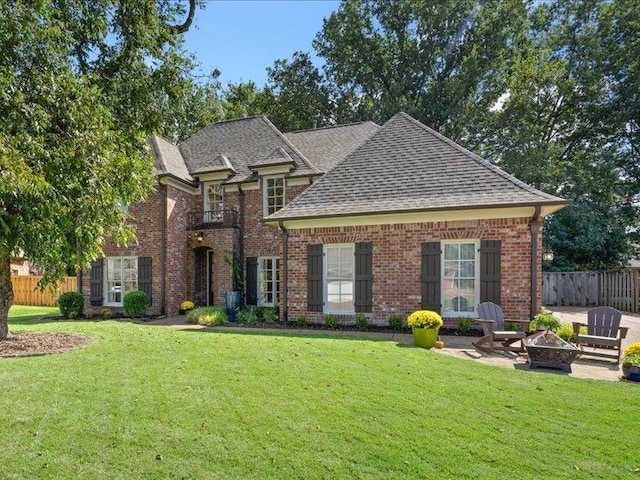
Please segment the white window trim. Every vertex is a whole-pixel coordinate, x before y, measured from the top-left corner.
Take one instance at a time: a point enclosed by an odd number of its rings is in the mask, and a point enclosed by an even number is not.
[[[281,179],[283,184],[282,205],[282,209],[286,204],[286,181],[283,175],[272,175],[263,177],[263,216],[269,216],[268,207],[268,180]]]
[[[121,291],[121,302],[109,302],[108,299],[109,298],[108,293],[109,284],[108,279],[108,260],[121,259],[119,260],[129,259],[133,260],[136,267],[136,288],[137,290],[139,281],[138,276],[138,257],[134,256],[109,256],[105,257],[103,277],[103,294],[104,300],[103,305],[107,307],[122,307],[123,305],[124,297],[127,292]],[[125,286],[121,284],[121,287]]]
[[[343,243],[341,244],[327,244],[323,245],[323,313],[327,314],[342,315],[355,315],[355,243]],[[353,293],[353,309],[347,310],[333,310],[329,309],[328,294],[327,262],[328,257],[327,253],[327,249],[332,248],[338,248],[341,247],[351,247],[353,255],[352,266],[352,278],[351,276]]]
[[[279,274],[278,269],[279,257],[275,256],[270,256],[266,257],[258,257],[257,280],[257,302],[258,306],[273,307],[277,305],[278,292],[279,288],[278,276]],[[263,260],[273,260],[274,286],[275,289],[273,293],[274,302],[266,302],[262,301],[263,297],[262,283],[261,280],[263,269]]]
[[[474,243],[475,261],[475,292],[474,299],[476,307],[479,303],[480,297],[480,255],[479,251],[480,247],[480,240],[476,239],[459,239],[457,240],[449,240],[441,241],[442,252],[440,262],[441,260],[441,294],[440,303],[442,306],[442,315],[451,318],[462,318],[460,317],[476,318],[477,314],[475,309],[471,312],[456,312],[444,309],[445,301],[445,291],[444,286],[445,276],[445,245],[468,243]]]

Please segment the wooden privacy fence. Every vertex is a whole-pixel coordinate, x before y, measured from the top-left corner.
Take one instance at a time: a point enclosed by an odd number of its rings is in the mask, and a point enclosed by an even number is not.
[[[611,271],[591,272],[543,272],[543,303],[547,305],[568,306],[610,306],[619,310],[629,312],[640,312],[640,269],[624,269]]]
[[[48,289],[41,291],[38,287],[38,283],[43,276],[24,276],[15,275],[11,276],[14,298],[14,304],[20,305],[41,306],[58,306],[58,297],[63,293],[70,291],[77,291],[77,277],[65,277],[58,287],[57,291],[53,293]]]

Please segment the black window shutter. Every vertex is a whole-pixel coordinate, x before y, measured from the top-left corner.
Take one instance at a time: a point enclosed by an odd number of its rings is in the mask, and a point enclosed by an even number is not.
[[[307,245],[307,307],[309,311],[323,312],[323,244],[318,245]]]
[[[247,257],[246,262],[246,301],[247,305],[257,305],[257,290],[258,280],[257,276],[258,258],[256,257]]]
[[[103,267],[104,259],[100,258],[95,260],[91,263],[90,280],[90,304],[94,306],[99,306],[103,304]]]
[[[371,243],[367,242],[355,243],[355,312],[361,312],[368,313],[372,312],[372,257],[373,248]]]
[[[501,301],[501,240],[482,240],[480,248],[480,302],[484,302],[489,301],[500,305]]]
[[[147,294],[148,300],[149,305],[152,305],[152,280],[153,276],[152,271],[152,257],[138,257],[138,290],[145,292]]]
[[[441,251],[440,242],[427,242],[422,244],[421,275],[421,294],[422,300],[421,305],[423,309],[435,311],[439,313],[441,309]]]

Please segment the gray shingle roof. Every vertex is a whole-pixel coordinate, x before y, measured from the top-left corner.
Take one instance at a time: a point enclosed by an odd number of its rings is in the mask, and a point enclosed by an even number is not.
[[[150,138],[150,142],[155,154],[155,173],[160,176],[165,175],[170,175],[182,180],[189,182],[193,182],[193,178],[191,177],[178,147],[162,137],[157,135]]]
[[[372,135],[381,128],[373,122],[362,122],[321,128],[317,129],[291,132],[284,135],[321,171],[325,173],[360,146]]]
[[[398,113],[359,148],[281,210],[266,218],[270,219],[295,219],[333,216],[418,211],[461,209],[488,207],[502,207],[512,205],[565,204],[569,202],[531,187],[422,124],[405,113]]]
[[[250,169],[255,170],[260,167],[263,167],[279,165],[289,164],[293,166],[297,166],[295,162],[287,152],[281,147],[277,147],[273,152],[265,158],[249,166]]]
[[[215,123],[206,127],[182,143],[179,148],[190,172],[203,172],[218,155],[224,155],[234,167],[236,174],[226,182],[232,183],[250,180],[259,178],[250,170],[249,166],[259,164],[267,159],[279,146],[293,161],[298,166],[290,175],[294,176],[317,175],[318,171],[265,116],[258,116]]]

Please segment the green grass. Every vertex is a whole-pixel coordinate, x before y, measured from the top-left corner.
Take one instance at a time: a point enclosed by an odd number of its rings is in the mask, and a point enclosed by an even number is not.
[[[15,316],[10,321],[11,330],[59,330],[81,332],[97,340],[94,344],[68,353],[39,357],[0,359],[0,471],[3,479],[39,478],[126,479],[171,478],[218,479],[374,479],[443,478],[466,479],[562,479],[638,479],[637,428],[640,423],[640,392],[635,384],[581,380],[548,373],[512,370],[489,366],[387,341],[313,333],[301,334],[178,329],[118,321],[49,321]]]

